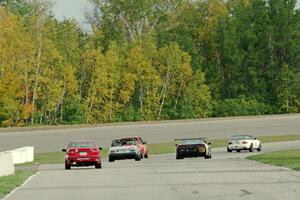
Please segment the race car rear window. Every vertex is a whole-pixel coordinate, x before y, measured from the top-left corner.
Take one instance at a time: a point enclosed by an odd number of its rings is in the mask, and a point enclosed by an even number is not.
[[[182,144],[199,144],[204,143],[203,139],[193,139],[189,140],[182,140]]]
[[[235,140],[247,140],[251,139],[251,137],[247,135],[235,135],[237,136],[233,136],[232,139]]]
[[[113,141],[111,146],[113,147],[117,146],[130,145],[136,145],[136,139],[132,138],[127,138],[129,139],[125,139],[115,140]]]
[[[72,148],[93,148],[97,146],[92,142],[73,142],[69,144],[69,147]]]

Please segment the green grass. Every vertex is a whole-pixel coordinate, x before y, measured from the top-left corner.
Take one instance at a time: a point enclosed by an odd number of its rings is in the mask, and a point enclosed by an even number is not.
[[[171,153],[175,151],[175,145],[176,143],[174,142],[172,143],[164,143],[152,144],[148,144],[147,146],[150,154],[164,154]]]
[[[13,175],[8,176],[0,177],[0,199],[9,193],[15,188],[19,186],[28,178],[36,172],[34,171],[15,171],[17,172]]]
[[[64,159],[64,152],[52,152],[48,153],[39,153],[35,154],[35,164],[50,164],[63,163]],[[148,144],[148,146],[150,154],[164,154],[171,153],[175,152],[175,142],[172,142],[168,143]],[[300,140],[300,135],[282,135],[280,136],[267,136],[259,137],[258,139],[262,141],[262,143],[269,143],[274,142],[287,141]],[[207,141],[212,143],[212,148],[225,147],[226,147],[228,140],[229,139],[212,139],[214,140],[209,140]],[[102,158],[107,158],[108,150],[108,148],[103,148],[102,154]],[[28,163],[24,165],[31,165],[34,163]]]
[[[274,152],[257,155],[249,156],[248,159],[249,159],[257,161],[264,163],[278,166],[285,167],[295,170],[300,171],[300,149],[296,150],[290,150]]]
[[[52,152],[48,153],[39,153],[35,154],[35,160],[34,162],[38,164],[50,164],[63,163],[64,161],[64,157],[65,153],[63,152]]]
[[[267,143],[278,142],[291,141],[300,140],[300,135],[280,135],[278,136],[267,136],[259,137],[257,138],[263,142],[261,143]]]

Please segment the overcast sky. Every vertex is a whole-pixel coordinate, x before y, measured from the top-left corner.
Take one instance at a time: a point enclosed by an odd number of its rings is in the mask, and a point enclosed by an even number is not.
[[[80,24],[86,28],[89,26],[85,23],[84,12],[91,9],[91,6],[88,0],[52,0],[55,4],[54,3],[53,13],[58,19],[69,18],[75,18]],[[300,0],[298,0],[298,5],[300,4]]]
[[[91,6],[88,0],[51,0],[54,2],[53,13],[58,19],[71,18],[73,18],[77,20],[81,25],[86,26],[85,21],[84,15],[86,11],[91,9]]]

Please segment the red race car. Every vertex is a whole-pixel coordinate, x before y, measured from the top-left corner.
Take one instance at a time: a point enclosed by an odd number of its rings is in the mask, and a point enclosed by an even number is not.
[[[67,149],[62,149],[63,152],[66,152],[65,159],[65,169],[67,170],[71,169],[71,166],[77,166],[75,167],[86,166],[94,166],[98,169],[102,167],[101,164],[101,150],[103,149],[98,147],[95,142],[91,141],[74,141],[69,143]]]

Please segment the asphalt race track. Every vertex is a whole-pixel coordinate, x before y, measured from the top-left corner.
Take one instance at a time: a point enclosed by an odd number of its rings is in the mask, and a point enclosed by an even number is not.
[[[69,171],[64,170],[64,165],[60,164],[56,165],[44,165],[40,167],[40,173],[35,176],[23,186],[10,195],[6,200],[73,200],[92,199],[115,200],[197,200],[201,199],[208,200],[236,200],[240,199],[253,200],[299,200],[300,194],[300,173],[295,171],[263,164],[245,159],[246,156],[256,154],[257,152],[250,153],[246,151],[239,153],[234,152],[230,153],[225,152],[225,148],[213,149],[212,160],[207,160],[200,158],[187,158],[183,160],[175,160],[175,154],[152,156],[139,162],[132,160],[115,161],[114,163],[109,163],[105,161],[102,169],[86,168],[73,168]],[[273,151],[287,149],[300,148],[300,141],[294,141],[292,142],[286,142],[267,144],[263,145],[263,152]]]
[[[300,115],[281,115],[277,116],[245,118],[221,119],[216,120],[212,119],[186,122],[177,121],[169,123],[162,123],[131,125],[107,126],[102,127],[69,129],[42,130],[36,131],[0,132],[0,151],[9,150],[25,146],[34,146],[36,152],[48,152],[59,151],[66,146],[68,142],[72,140],[91,139],[96,141],[101,147],[108,147],[113,139],[124,136],[140,136],[149,143],[154,143],[171,142],[174,138],[191,137],[208,137],[209,139],[220,138],[228,138],[235,134],[239,134],[243,133],[252,134],[256,136],[295,134],[300,134]]]

